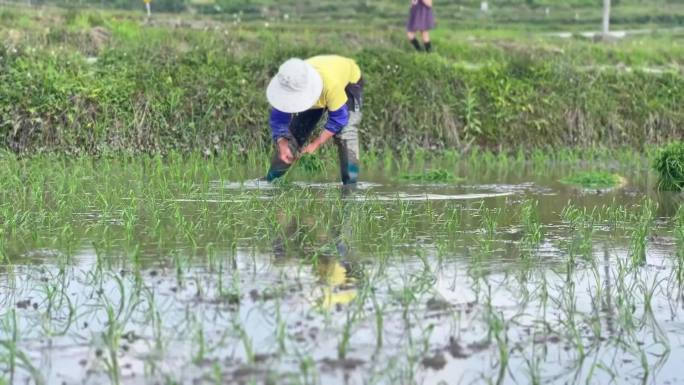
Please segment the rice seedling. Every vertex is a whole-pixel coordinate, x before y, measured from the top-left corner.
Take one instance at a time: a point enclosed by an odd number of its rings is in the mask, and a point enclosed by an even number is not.
[[[504,316],[494,316],[490,321],[490,330],[494,335],[497,344],[499,356],[497,365],[499,369],[498,375],[496,383],[498,385],[502,384],[504,382],[509,362],[509,350],[507,340]]]
[[[242,344],[247,363],[252,365],[255,361],[255,354],[252,339],[244,328],[241,322],[237,318],[233,318],[232,325],[233,329],[237,334]]]
[[[585,208],[580,209],[570,204],[563,208],[561,214],[561,218],[568,222],[572,230],[571,238],[566,241],[569,243],[569,256],[574,259],[575,256],[580,256],[588,260],[591,259],[593,251],[593,239],[595,232],[595,221],[599,215],[595,209],[590,212]]]
[[[479,213],[481,226],[485,233],[488,239],[492,239],[496,234],[498,229],[499,223],[500,218],[503,212],[501,208],[489,208],[485,206],[484,200],[480,205],[478,212]]]
[[[384,326],[384,318],[385,306],[381,306],[378,301],[376,296],[376,292],[371,289],[371,298],[373,303],[373,307],[375,314],[376,340],[376,352],[379,352],[382,348],[383,344]]]
[[[8,369],[9,383],[13,383],[17,374],[18,369],[22,368],[26,370],[30,373],[32,379],[36,384],[41,385],[45,384],[45,380],[41,372],[33,364],[32,360],[22,350],[18,349],[19,336],[20,334],[17,323],[16,311],[12,309],[7,314],[2,326],[4,330],[9,331],[10,340],[0,340],[0,347],[4,348],[8,365]]]
[[[531,359],[527,358],[525,359],[528,370],[528,377],[530,381],[529,383],[533,385],[542,385],[541,368],[541,359],[537,357],[535,353],[536,347],[537,346],[533,345],[533,350],[531,354]]]
[[[275,337],[277,341],[279,353],[282,354],[286,354],[287,350],[286,339],[287,339],[286,326],[287,326],[282,314],[280,296],[279,292],[276,296],[276,304],[275,302],[276,315],[275,319],[276,325]]]
[[[105,363],[109,377],[113,384],[120,385],[120,373],[121,371],[118,356],[122,331],[113,307],[111,305],[106,307],[107,317],[107,322],[108,326],[106,331],[102,335],[104,343],[107,349],[108,355]]]
[[[346,321],[343,326],[342,335],[337,347],[337,353],[338,359],[343,360],[346,358],[349,344],[351,336],[351,329],[353,326],[354,316],[352,311],[348,311],[346,315]]]
[[[655,208],[653,202],[649,200],[645,200],[642,206],[642,210],[640,214],[636,219],[637,223],[633,231],[631,238],[630,249],[631,259],[634,264],[643,264],[646,260],[646,247],[649,234],[651,230],[654,214],[653,212]]]
[[[538,209],[538,201],[525,201],[521,206],[521,210],[520,214],[524,233],[522,242],[527,248],[532,248],[538,245],[542,239],[542,226],[539,220],[537,211]]]
[[[206,350],[205,337],[203,329],[200,323],[197,328],[196,331],[195,339],[194,343],[196,348],[196,352],[194,353],[193,362],[197,365],[201,364],[205,360]]]
[[[680,206],[677,212],[675,222],[675,228],[674,230],[677,244],[676,259],[674,271],[676,285],[679,293],[678,296],[684,298],[681,293],[684,291],[684,206]]]

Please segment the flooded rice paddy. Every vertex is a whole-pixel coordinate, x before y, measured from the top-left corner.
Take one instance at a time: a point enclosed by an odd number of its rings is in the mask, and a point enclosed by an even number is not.
[[[240,171],[221,160],[81,160],[68,162],[50,157],[34,160],[3,159],[0,193],[0,384],[485,384],[684,384],[684,212],[681,195],[655,193],[648,166],[604,164],[627,178],[627,185],[615,190],[581,190],[557,182],[570,171],[587,165],[457,163],[450,168],[464,181],[426,184],[397,182],[395,169],[371,167],[356,190],[341,190],[334,174],[318,176],[295,175],[294,182],[272,187],[256,180],[257,171]]]

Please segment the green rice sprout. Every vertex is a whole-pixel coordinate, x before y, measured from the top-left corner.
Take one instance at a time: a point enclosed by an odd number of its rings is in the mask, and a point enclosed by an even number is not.
[[[528,248],[533,248],[541,242],[542,238],[542,226],[539,219],[538,208],[538,201],[528,200],[523,203],[521,207],[521,212],[520,212],[522,224],[524,229],[523,242]]]

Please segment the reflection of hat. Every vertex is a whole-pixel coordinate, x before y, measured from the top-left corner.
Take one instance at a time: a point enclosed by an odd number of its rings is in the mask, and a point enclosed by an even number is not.
[[[267,98],[270,104],[278,110],[288,113],[297,113],[302,112],[312,107],[320,97],[323,89],[323,83],[320,74],[309,64],[303,60],[294,58],[288,60],[280,66],[278,73],[271,81],[267,89]]]

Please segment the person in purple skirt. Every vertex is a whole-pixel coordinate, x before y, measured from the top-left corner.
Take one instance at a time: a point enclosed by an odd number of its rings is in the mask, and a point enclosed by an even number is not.
[[[416,50],[421,51],[421,47],[415,34],[420,31],[425,50],[426,52],[430,52],[432,48],[429,33],[435,26],[435,20],[433,12],[433,0],[411,0],[411,6],[409,16],[407,23],[407,35],[409,40]]]

